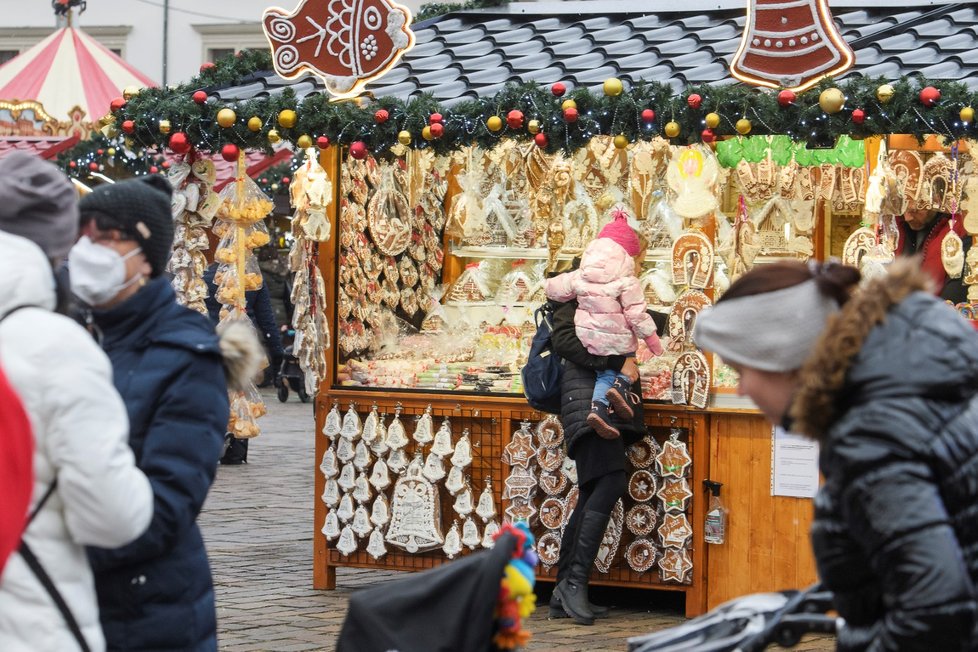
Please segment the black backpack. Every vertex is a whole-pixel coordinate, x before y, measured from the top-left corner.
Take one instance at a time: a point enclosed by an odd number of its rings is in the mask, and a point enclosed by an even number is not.
[[[535,409],[554,414],[560,414],[561,402],[560,388],[563,371],[563,360],[553,351],[552,344],[553,318],[555,306],[548,301],[535,311],[535,321],[537,328],[532,340],[527,361],[521,371],[523,391],[529,405]]]

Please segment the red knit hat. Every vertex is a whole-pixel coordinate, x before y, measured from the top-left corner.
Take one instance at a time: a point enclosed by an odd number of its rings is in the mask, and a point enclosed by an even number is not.
[[[627,221],[628,217],[626,212],[618,207],[613,213],[613,217],[612,221],[605,225],[598,234],[598,238],[607,238],[613,240],[623,248],[629,256],[634,258],[639,254],[640,248],[639,238],[633,229],[629,226]]]

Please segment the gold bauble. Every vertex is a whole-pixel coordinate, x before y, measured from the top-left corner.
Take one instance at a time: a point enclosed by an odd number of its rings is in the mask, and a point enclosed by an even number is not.
[[[578,104],[572,99],[567,99],[562,102],[561,106],[563,111],[572,108],[576,109]]]
[[[272,129],[268,131],[267,138],[269,143],[273,144],[278,143],[281,139],[280,135],[277,130]]]
[[[217,114],[217,121],[220,126],[224,128],[228,128],[233,126],[237,117],[235,111],[229,108],[222,108]]]
[[[112,147],[111,147],[106,150],[106,151],[109,156],[114,156],[116,153],[116,149]]]
[[[422,136],[424,139],[429,141],[433,139],[433,135],[432,135],[430,126],[425,126],[422,130]]]
[[[721,119],[719,114],[712,112],[705,115],[705,123],[708,128],[713,129],[717,128],[720,124]]]
[[[965,107],[961,109],[960,114],[959,114],[961,121],[969,123],[974,122],[975,112],[972,107]]]
[[[736,129],[739,134],[744,135],[749,134],[752,128],[752,124],[751,121],[745,118],[740,118],[737,122],[735,126]]]
[[[312,147],[313,143],[312,138],[308,135],[303,134],[297,139],[296,144],[300,149],[307,149]]]
[[[250,131],[254,132],[258,132],[262,129],[263,123],[261,119],[256,116],[252,116],[248,121],[247,125]]]
[[[629,142],[628,138],[624,134],[619,134],[614,137],[613,142],[614,146],[618,149],[624,149],[628,146]]]
[[[664,129],[666,136],[670,138],[674,138],[679,135],[681,130],[679,125],[676,121],[671,121],[666,124]]]
[[[128,101],[140,94],[141,88],[134,85],[126,87],[123,91],[123,98]]]
[[[621,95],[624,89],[623,84],[620,79],[614,78],[610,78],[604,81],[603,87],[604,93],[609,96],[613,97]]]
[[[535,134],[539,133],[541,126],[539,120],[530,120],[527,125],[527,128],[530,134]]]
[[[410,132],[405,130],[401,130],[398,135],[398,140],[400,144],[406,145],[410,145],[412,141],[412,136]]]
[[[835,114],[842,110],[845,103],[845,97],[841,90],[837,88],[829,88],[822,92],[819,97],[819,104],[823,111],[828,114]]]
[[[165,135],[170,133],[171,129],[171,124],[169,120],[164,119],[159,121],[159,129],[160,133]]]
[[[286,128],[290,128],[294,127],[297,119],[296,111],[289,109],[281,111],[278,116],[278,122],[281,127]]]
[[[499,132],[503,127],[503,122],[500,116],[493,116],[489,117],[486,123],[489,130],[493,132]]]
[[[889,84],[885,84],[880,86],[879,86],[876,92],[876,97],[880,102],[885,104],[891,101],[895,93],[895,90],[893,86]]]

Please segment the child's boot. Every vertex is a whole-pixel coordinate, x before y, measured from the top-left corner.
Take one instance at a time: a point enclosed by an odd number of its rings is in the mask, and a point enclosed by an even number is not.
[[[586,419],[587,424],[592,427],[599,436],[606,439],[615,439],[620,437],[620,431],[611,424],[608,406],[597,401],[592,401],[591,409]]]
[[[630,421],[634,415],[634,407],[641,399],[632,392],[627,380],[618,377],[605,395],[614,411],[616,417],[624,421]]]

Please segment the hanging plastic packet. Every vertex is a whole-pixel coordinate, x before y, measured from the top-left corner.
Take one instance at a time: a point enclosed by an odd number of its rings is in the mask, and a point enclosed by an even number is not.
[[[704,484],[711,494],[705,519],[704,534],[704,542],[712,544],[724,544],[725,538],[727,519],[727,511],[720,498],[720,490],[723,484],[705,479]]]

